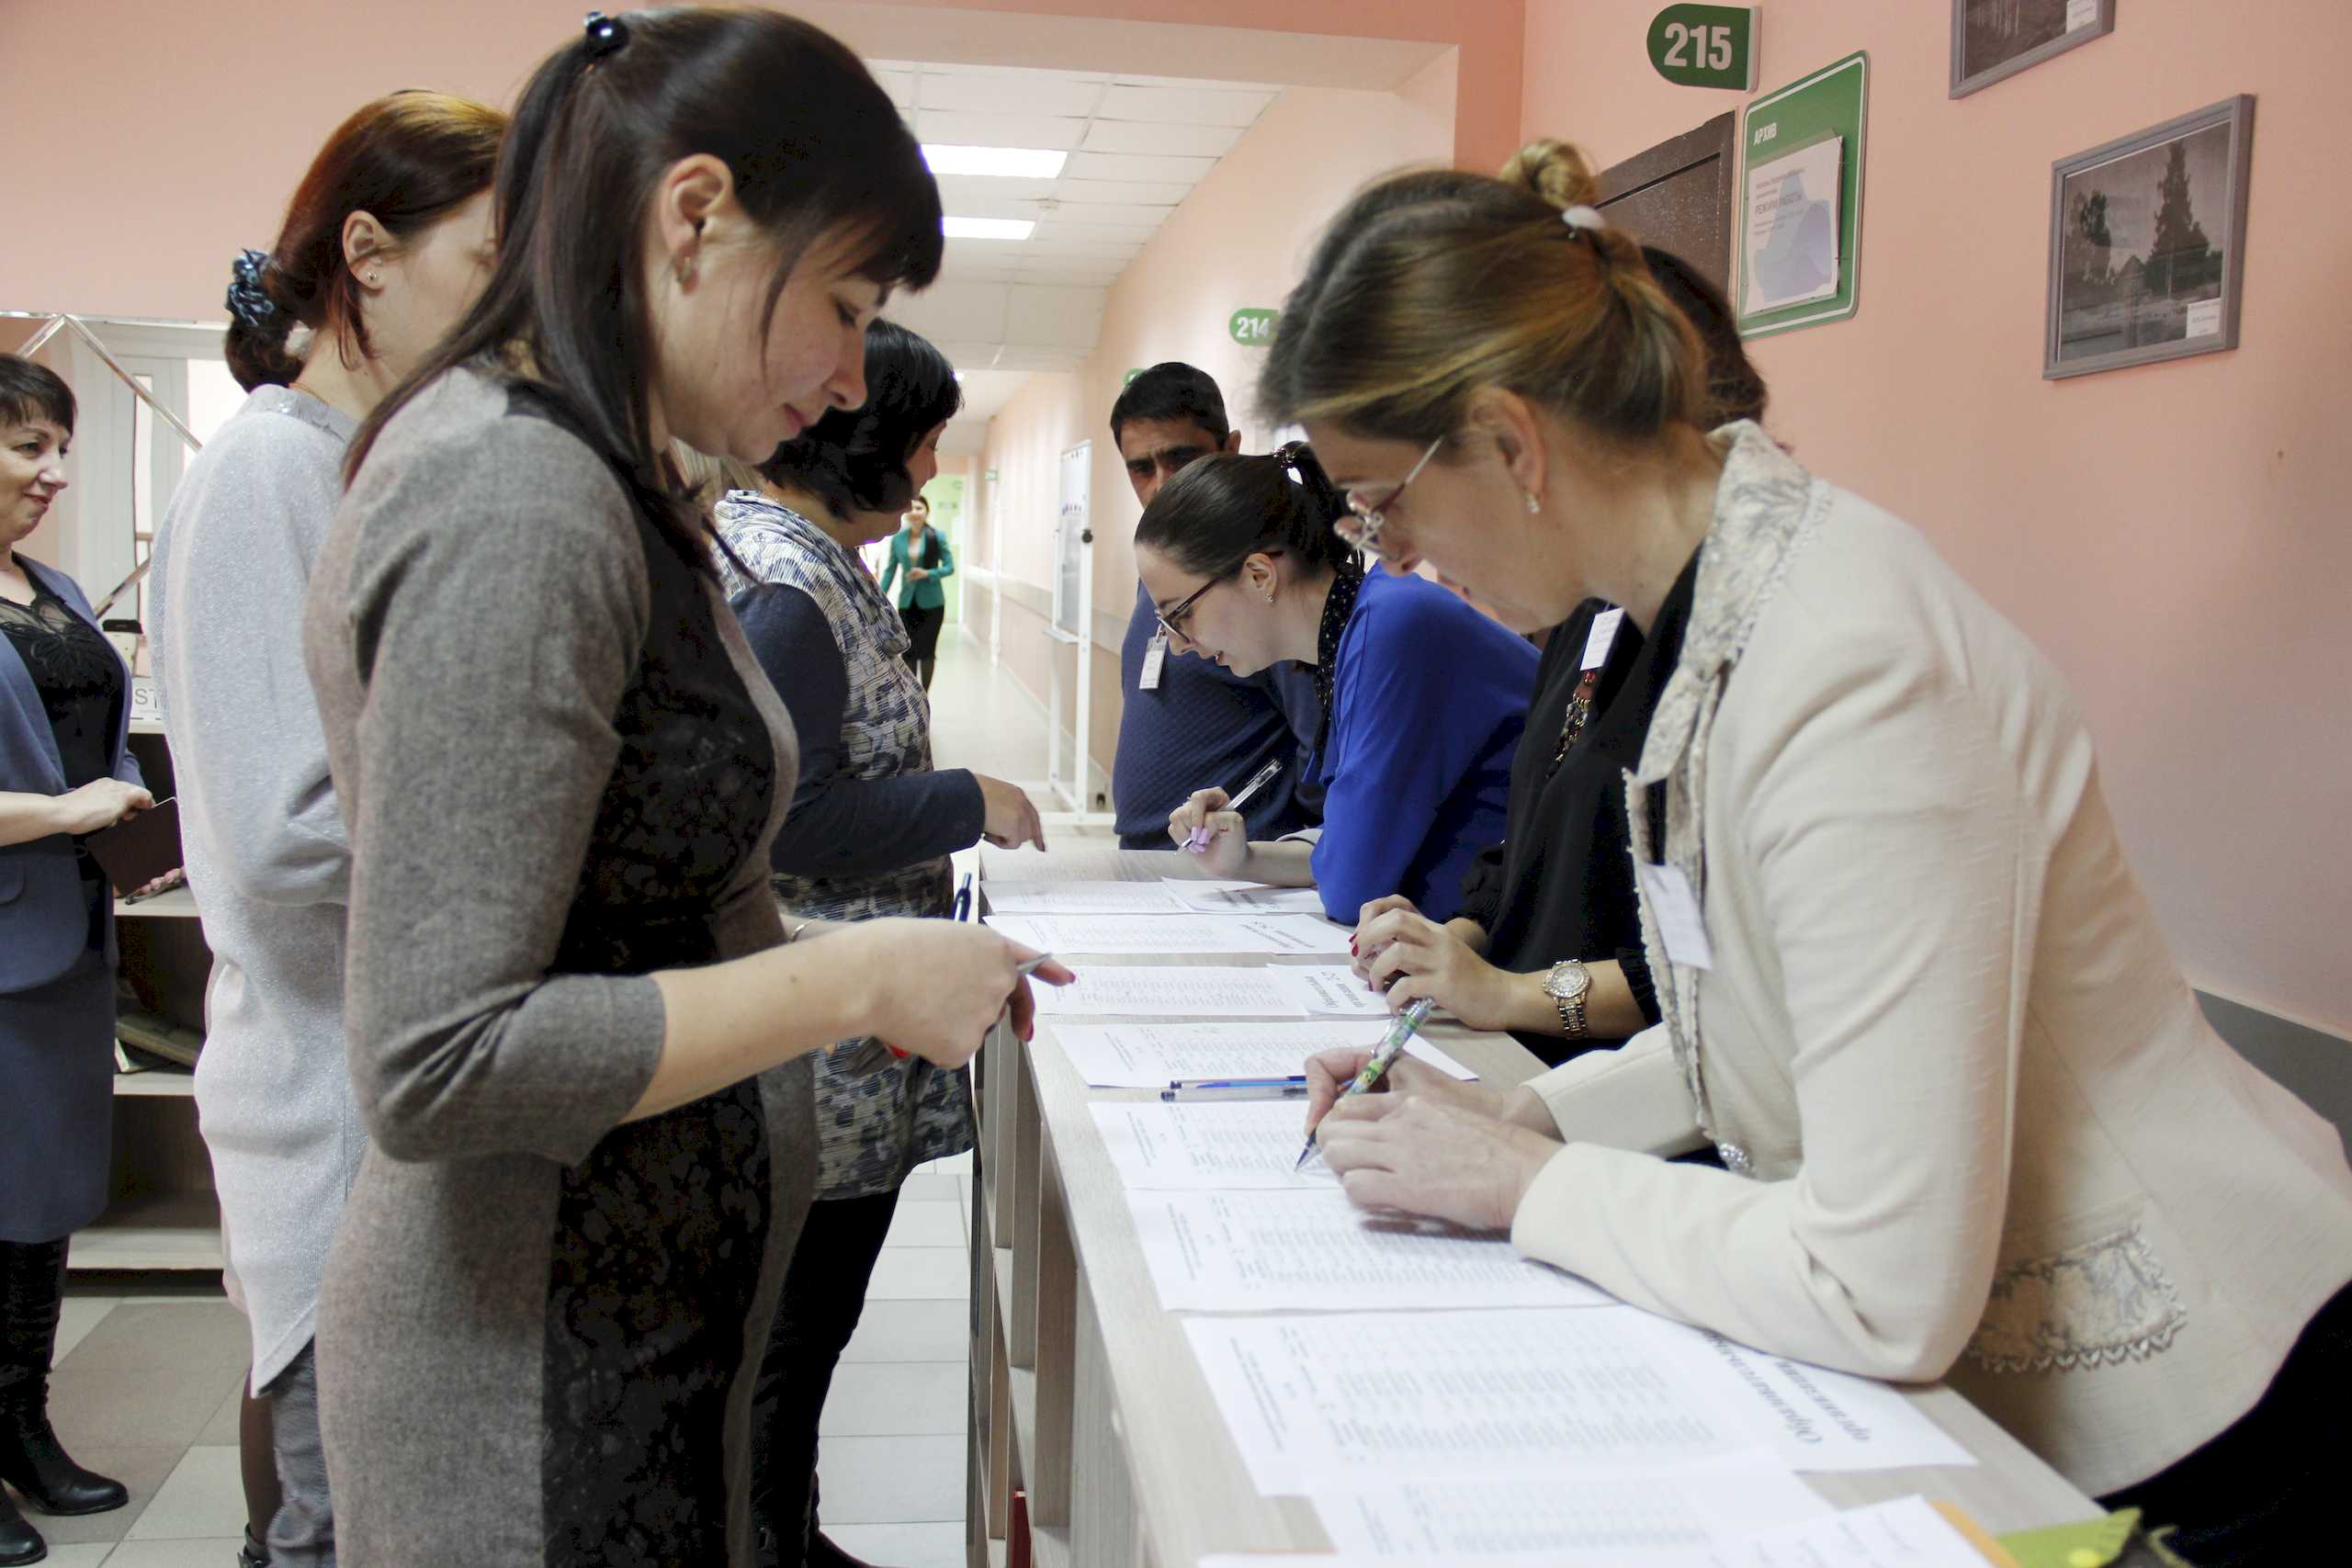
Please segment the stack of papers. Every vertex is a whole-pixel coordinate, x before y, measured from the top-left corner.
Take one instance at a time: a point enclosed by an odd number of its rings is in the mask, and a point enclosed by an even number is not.
[[[1061,954],[1206,954],[1257,953],[1327,956],[1349,953],[1351,932],[1316,918],[1295,914],[1259,915],[1159,914],[1074,915],[990,914],[988,924],[1001,934],[1039,951]]]
[[[1381,1019],[1358,1021],[1330,1020],[1299,1022],[1220,1023],[1136,1023],[1098,1026],[1058,1025],[1049,1034],[1090,1085],[1100,1088],[1160,1089],[1178,1079],[1274,1077],[1300,1074],[1306,1057],[1329,1049],[1368,1049],[1379,1043],[1389,1025]],[[1476,1073],[1418,1036],[1408,1044],[1407,1053],[1458,1079],[1474,1079]]]
[[[1253,969],[1211,966],[1106,965],[1084,969],[1071,985],[1037,988],[1037,1010],[1041,1015],[1211,1019],[1329,1016],[1386,1017],[1385,1003],[1346,966],[1284,965]]]

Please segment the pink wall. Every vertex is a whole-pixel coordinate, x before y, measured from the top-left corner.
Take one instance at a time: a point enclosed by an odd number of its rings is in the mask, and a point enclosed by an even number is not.
[[[1052,527],[1059,504],[1059,454],[1081,440],[1092,442],[1091,503],[1098,637],[1116,640],[1132,608],[1136,579],[1131,541],[1138,510],[1110,439],[1106,420],[1127,371],[1172,358],[1196,364],[1217,378],[1249,451],[1267,450],[1267,426],[1254,415],[1255,380],[1265,353],[1233,343],[1226,323],[1238,307],[1280,307],[1325,220],[1367,179],[1402,164],[1447,161],[1451,152],[1451,62],[1442,61],[1395,95],[1293,88],[1279,99],[1170,219],[1111,290],[1097,349],[1078,373],[1035,376],[992,422],[982,466],[999,472],[989,525],[1005,527],[1004,575],[1040,586],[1050,582]],[[1116,654],[1097,651],[1091,750],[1106,769],[1115,742],[1120,696]],[[1010,663],[1017,632],[1042,639],[1042,623],[1012,611],[1003,642]]]
[[[1759,341],[1753,349],[1773,389],[1773,425],[1814,468],[1915,522],[2063,667],[2100,739],[2104,780],[2133,857],[2193,979],[2202,987],[2342,1033],[2352,1033],[2352,705],[2346,697],[2352,547],[2340,479],[2323,459],[2339,439],[2352,321],[2345,296],[2352,223],[2330,150],[2341,140],[2341,61],[2352,48],[2352,8],[2334,0],[2290,0],[2261,9],[2141,0],[2120,6],[2117,31],[1964,99],[1947,98],[1949,5],[1856,6],[1851,0],[1780,0],[1765,7],[1759,88],[1769,91],[1859,48],[1870,50],[1871,76],[1859,313],[1852,321]],[[2241,348],[2234,352],[2058,382],[2041,379],[2051,163],[2242,91],[2257,96]],[[1655,5],[1530,0],[1523,131],[1577,139],[1606,164],[1738,105],[1739,96],[1671,86],[1646,67],[1643,38]]]
[[[220,0],[196,9],[158,0],[7,0],[0,6],[0,103],[7,106],[8,152],[24,176],[0,256],[0,308],[192,320],[219,320],[229,260],[240,247],[268,243],[291,190],[323,136],[358,104],[396,88],[426,85],[508,106],[536,62],[580,27],[581,0],[400,0],[397,5],[322,6],[314,0]],[[937,12],[891,34],[894,48],[945,38],[956,13],[987,12],[997,33],[1018,38],[1012,13],[1046,29],[1061,17],[1457,45],[1466,88],[1460,98],[1461,135],[1481,162],[1498,162],[1517,132],[1523,0],[1429,6],[1418,0],[812,0],[801,8],[846,31],[895,20],[888,12]],[[1235,50],[1226,77],[1252,80],[1248,54]]]

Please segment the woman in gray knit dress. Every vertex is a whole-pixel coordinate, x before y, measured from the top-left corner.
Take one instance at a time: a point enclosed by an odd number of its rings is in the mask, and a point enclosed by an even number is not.
[[[372,1139],[328,1268],[318,1342],[322,1420],[345,1564],[745,1564],[749,1551],[745,1450],[752,1376],[814,1175],[808,1050],[871,1033],[947,1067],[963,1064],[1005,1006],[1027,1027],[1018,946],[943,920],[875,920],[786,946],[764,863],[797,771],[789,722],[720,600],[703,523],[658,453],[667,442],[756,459],[831,408],[861,403],[863,331],[892,286],[930,282],[942,253],[938,193],[888,97],[847,49],[808,25],[771,11],[685,9],[597,17],[526,85],[498,173],[500,263],[468,318],[354,436],[352,484],[311,578],[304,641],[354,859],[345,990],[354,1093]]]

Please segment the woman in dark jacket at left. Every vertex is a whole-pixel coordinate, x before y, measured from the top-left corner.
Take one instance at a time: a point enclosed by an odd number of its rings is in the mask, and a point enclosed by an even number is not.
[[[108,1199],[115,1009],[112,896],[81,839],[153,804],[127,747],[129,671],[100,630],[83,590],[67,575],[17,552],[62,490],[76,408],[70,389],[51,371],[16,355],[0,355],[0,1082],[8,1086],[7,1135],[0,1138],[0,1477],[40,1513],[78,1516],[124,1506],[126,1488],[72,1463],[47,1420],[47,1393],[70,1235],[99,1216]],[[0,1489],[0,1564],[31,1563],[47,1555],[42,1539]]]

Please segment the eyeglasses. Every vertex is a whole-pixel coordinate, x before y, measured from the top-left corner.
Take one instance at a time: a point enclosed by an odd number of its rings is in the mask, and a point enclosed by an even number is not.
[[[1197,602],[1225,578],[1221,576],[1210,580],[1175,604],[1163,611],[1155,610],[1156,619],[1164,635],[1176,637],[1184,637],[1178,624],[1189,616]]]
[[[1404,479],[1375,502],[1367,501],[1362,493],[1351,488],[1343,497],[1350,516],[1334,521],[1334,530],[1350,547],[1377,555],[1384,554],[1378,540],[1386,520],[1385,514],[1433,458],[1445,438],[1443,434],[1432,441]]]

